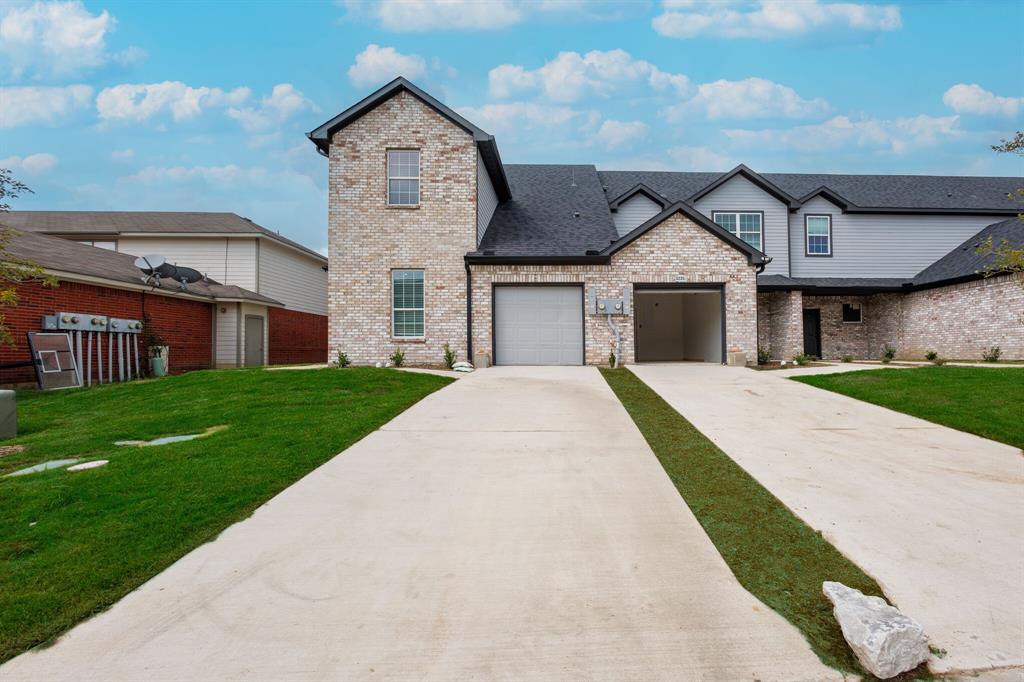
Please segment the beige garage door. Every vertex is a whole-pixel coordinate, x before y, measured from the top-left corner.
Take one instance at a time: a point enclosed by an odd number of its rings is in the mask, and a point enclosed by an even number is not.
[[[495,365],[583,365],[583,291],[581,286],[499,286],[494,288],[494,303]]]

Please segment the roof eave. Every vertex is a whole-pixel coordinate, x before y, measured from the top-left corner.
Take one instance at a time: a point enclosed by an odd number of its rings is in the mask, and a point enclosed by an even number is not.
[[[464,258],[466,263],[472,265],[567,265],[590,264],[609,264],[611,255],[598,254],[578,255],[495,255],[467,254]]]
[[[786,205],[791,209],[799,208],[801,202],[744,164],[740,164],[733,169],[725,173],[713,182],[700,189],[688,198],[687,202],[694,203],[712,192],[719,187],[738,175],[741,175]]]

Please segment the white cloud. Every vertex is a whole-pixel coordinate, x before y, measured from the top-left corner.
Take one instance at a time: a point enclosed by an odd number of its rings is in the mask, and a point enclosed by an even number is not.
[[[784,130],[754,130],[734,129],[722,131],[734,142],[742,146],[757,145],[759,149],[770,149],[812,153],[831,151],[851,147],[888,150],[900,154],[915,148],[933,145],[944,139],[960,136],[959,116],[939,117],[920,115],[889,120],[869,119],[854,120],[844,116],[836,116],[820,124],[800,126]]]
[[[1024,107],[1024,97],[1009,97],[999,96],[975,84],[957,84],[948,89],[944,94],[943,99],[944,104],[954,111],[961,114],[996,115],[1014,118]]]
[[[690,87],[689,79],[684,75],[665,72],[649,62],[634,58],[621,48],[608,51],[592,51],[582,55],[576,52],[562,52],[538,69],[528,70],[521,66],[508,64],[500,65],[489,72],[490,93],[496,97],[507,97],[518,92],[539,89],[551,100],[561,102],[573,102],[589,94],[606,97],[625,86],[645,85],[657,91],[670,91],[678,95],[686,93]]]
[[[13,78],[18,78],[30,73],[36,76],[64,76],[94,68],[113,60],[123,63],[136,61],[146,55],[141,49],[133,47],[116,54],[108,53],[105,36],[115,29],[116,20],[105,10],[93,16],[80,1],[67,2],[36,2],[30,5],[10,4],[0,18],[0,54],[7,56]]]
[[[902,27],[899,6],[841,2],[819,2],[815,0],[744,0],[725,2],[718,0],[687,0],[663,2],[665,11],[652,20],[653,30],[664,36],[678,38],[691,38],[695,37],[776,39],[796,36],[819,30],[832,29],[859,31],[892,31]]]
[[[58,118],[69,115],[73,110],[87,106],[91,100],[93,89],[86,85],[71,85],[63,87],[37,87],[33,86],[0,88],[0,128],[7,128],[25,124],[54,123]]]
[[[233,107],[228,110],[228,115],[239,122],[247,132],[256,132],[265,130],[282,123],[298,112],[309,110],[314,111],[318,110],[314,103],[308,99],[290,83],[283,83],[274,86],[271,95],[262,99],[258,107],[237,108]]]
[[[690,100],[663,108],[662,113],[671,122],[678,122],[691,112],[702,113],[710,119],[742,119],[775,117],[798,118],[817,116],[829,111],[829,104],[821,98],[803,99],[792,88],[761,78],[748,78],[740,81],[721,80],[700,85],[695,96]]]
[[[640,121],[625,122],[609,119],[602,123],[595,137],[595,141],[609,149],[620,148],[645,137],[649,130],[648,125]]]
[[[161,83],[139,84],[123,84],[103,89],[97,97],[97,108],[100,118],[106,121],[145,121],[157,115],[169,112],[175,122],[195,118],[206,108],[238,106],[246,101],[252,93],[248,88],[240,87],[230,91],[225,91],[218,88],[200,87],[194,88],[178,81],[166,81]]]
[[[451,31],[455,30],[474,31],[500,30],[520,24],[530,18],[541,17],[554,21],[576,20],[601,21],[620,19],[636,9],[636,1],[542,0],[342,0],[338,3],[346,7],[348,17],[375,20],[385,30],[395,32]]]
[[[29,175],[37,175],[50,171],[58,165],[58,159],[55,155],[47,153],[39,153],[30,155],[25,157],[13,156],[0,160],[0,167],[9,169],[13,171],[21,171]]]
[[[469,120],[491,133],[514,133],[536,128],[556,127],[575,122],[585,125],[593,122],[589,115],[566,106],[551,106],[528,102],[511,102],[513,103],[491,104],[476,108],[460,108],[459,112]]]
[[[679,146],[668,149],[668,155],[675,163],[675,170],[710,171],[722,171],[727,170],[737,165],[728,157],[705,147]]]
[[[131,160],[134,156],[134,150],[130,148],[128,148],[121,150],[113,150],[110,156],[112,160],[117,161],[126,161]]]
[[[381,47],[375,44],[369,44],[364,51],[357,55],[354,63],[348,70],[349,80],[358,87],[380,86],[400,75],[412,80],[425,76],[427,69],[426,61],[418,55],[412,54],[408,55],[400,53],[391,47]]]

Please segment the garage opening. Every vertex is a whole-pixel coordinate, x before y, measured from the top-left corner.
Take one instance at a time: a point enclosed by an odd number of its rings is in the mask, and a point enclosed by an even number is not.
[[[713,288],[635,288],[634,299],[636,358],[638,362],[691,361],[721,363],[724,359],[724,325],[722,288],[716,284]]]
[[[581,284],[550,286],[495,285],[493,289],[494,315],[494,362],[498,365],[582,365],[584,360],[583,301],[583,288]]]

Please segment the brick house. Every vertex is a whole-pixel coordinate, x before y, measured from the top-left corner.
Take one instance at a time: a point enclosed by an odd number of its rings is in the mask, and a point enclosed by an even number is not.
[[[1024,182],[1021,178],[785,174],[760,174],[742,165],[726,173],[600,171],[590,165],[504,165],[494,138],[402,77],[397,79],[307,134],[329,162],[329,353],[344,351],[357,365],[383,362],[398,347],[412,363],[438,364],[446,343],[464,359],[485,351],[496,364],[606,364],[617,335],[621,362],[680,360],[754,362],[760,347],[781,360],[802,352],[827,358],[874,358],[889,343],[904,357],[919,357],[930,348],[949,358],[979,358],[983,350],[998,344],[1005,358],[1024,359],[1024,290],[1012,275],[982,277],[988,262],[974,247],[988,237],[1024,243],[1024,230],[1007,195]]]

